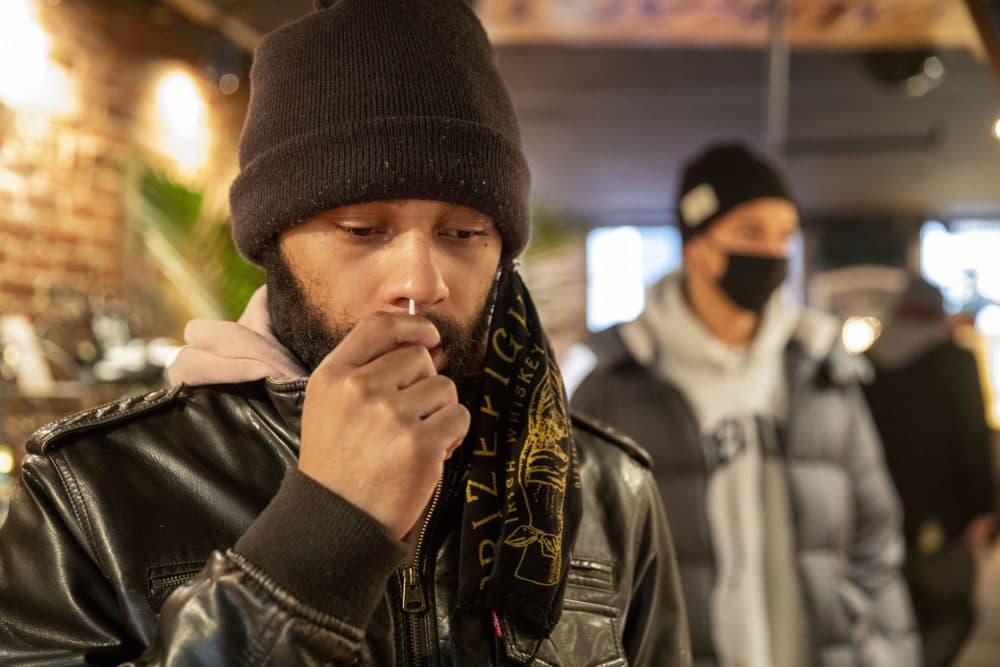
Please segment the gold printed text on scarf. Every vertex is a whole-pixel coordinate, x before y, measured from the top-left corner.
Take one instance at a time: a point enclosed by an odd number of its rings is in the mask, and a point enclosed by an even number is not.
[[[572,430],[560,373],[530,297],[517,272],[510,270],[501,277],[489,335],[480,398],[475,408],[473,433],[465,445],[469,471],[465,486],[462,534],[462,598],[480,600],[496,610],[515,615],[541,629],[549,632],[559,618],[570,552],[582,511]]]

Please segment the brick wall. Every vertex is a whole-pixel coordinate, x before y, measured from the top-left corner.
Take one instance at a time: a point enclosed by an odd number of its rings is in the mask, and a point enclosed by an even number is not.
[[[185,50],[183,38],[173,42],[162,37],[195,30],[174,19],[162,26],[128,4],[92,1],[37,4],[37,15],[52,39],[51,59],[66,75],[75,100],[72,113],[39,120],[37,111],[5,110],[7,131],[0,135],[0,307],[5,313],[22,312],[34,316],[48,306],[47,292],[60,285],[87,293],[120,292],[128,281],[129,244],[123,197],[123,174],[135,157],[155,162],[160,158],[151,147],[153,130],[146,113],[152,75],[161,63],[189,61],[198,75],[201,41]],[[204,90],[215,138],[216,172],[198,179],[223,192],[234,168],[235,145],[246,104],[245,93],[227,98],[205,80]],[[147,39],[158,31],[164,34],[153,40]]]
[[[189,25],[151,3],[131,3],[102,0],[48,0],[34,4],[37,19],[51,39],[50,60],[65,77],[71,100],[67,109],[50,114],[43,109],[20,107],[9,101],[0,107],[0,314],[22,313],[32,318],[48,337],[73,356],[87,328],[78,305],[94,298],[118,300],[139,316],[132,319],[137,335],[179,334],[180,319],[158,308],[157,287],[162,280],[144,256],[129,227],[125,202],[126,173],[140,160],[171,171],[176,166],[157,149],[155,124],[150,117],[152,87],[155,77],[168,63],[188,69],[201,84],[212,140],[209,163],[199,172],[182,176],[221,203],[235,170],[236,145],[247,101],[246,73],[250,60],[216,34]],[[26,430],[74,406],[63,401],[35,402],[21,411],[17,402],[5,401],[5,440],[20,442]],[[217,86],[219,61],[241,75],[241,91],[225,97]],[[76,400],[80,407],[105,397],[106,388],[98,388]]]

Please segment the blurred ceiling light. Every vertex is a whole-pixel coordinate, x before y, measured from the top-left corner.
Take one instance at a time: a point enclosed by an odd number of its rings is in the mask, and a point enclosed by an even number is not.
[[[1000,140],[1000,118],[998,118],[993,127],[993,133],[995,137],[999,140]]]
[[[920,97],[926,95],[932,89],[932,85],[928,79],[922,75],[918,75],[908,79],[905,84],[907,93],[912,97]]]
[[[944,81],[947,71],[944,63],[933,50],[923,48],[919,49],[878,51],[866,53],[863,58],[867,71],[879,82],[891,88],[901,88],[910,96],[916,98],[926,95],[936,88]]]
[[[72,97],[69,92],[69,82],[65,74],[49,60],[50,38],[36,19],[33,3],[29,0],[1,0],[0,5],[0,61],[6,64],[0,68],[0,99],[17,109],[29,109],[34,111],[69,112],[72,107]]]
[[[923,72],[927,76],[933,79],[939,79],[945,74],[945,68],[943,62],[936,56],[929,56],[924,62]]]
[[[236,74],[228,73],[220,77],[219,84],[220,91],[225,95],[231,95],[236,93],[240,87],[240,79]]]
[[[975,321],[976,328],[984,337],[991,338],[995,338],[1000,337],[1000,305],[995,304],[991,304],[982,308],[976,316]]]
[[[208,124],[208,110],[198,83],[190,73],[180,68],[170,68],[158,79],[155,90],[155,105],[159,129],[160,149],[177,163],[186,172],[197,172],[207,161],[209,151],[210,135]]]
[[[845,322],[842,332],[842,340],[845,348],[851,355],[859,355],[871,348],[881,334],[883,324],[875,317],[850,317]]]
[[[13,471],[14,465],[14,461],[13,452],[5,445],[0,445],[0,474],[9,474]]]
[[[207,111],[197,83],[190,74],[181,70],[171,70],[162,77],[157,88],[157,106],[164,129],[175,138],[189,140],[198,139],[204,128]]]

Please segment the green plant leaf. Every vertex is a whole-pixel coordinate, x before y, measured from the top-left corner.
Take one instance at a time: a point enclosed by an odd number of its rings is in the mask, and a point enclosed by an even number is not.
[[[164,173],[142,163],[137,167],[129,180],[128,200],[131,219],[151,258],[163,275],[183,296],[192,316],[237,319],[255,290],[264,282],[264,272],[241,256],[232,241],[228,216],[204,211],[205,193],[185,186]]]

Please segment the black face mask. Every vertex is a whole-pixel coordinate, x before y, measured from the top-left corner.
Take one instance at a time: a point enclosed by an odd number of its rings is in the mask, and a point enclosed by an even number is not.
[[[718,284],[732,302],[741,308],[756,313],[761,313],[773,294],[784,282],[788,276],[789,261],[786,257],[728,254],[728,267]]]

